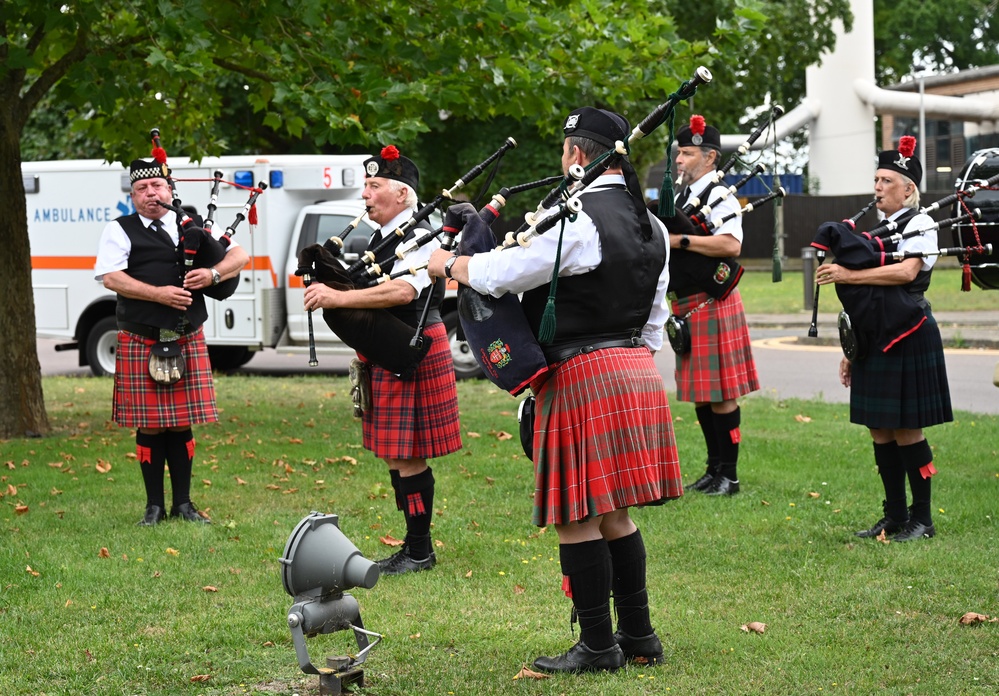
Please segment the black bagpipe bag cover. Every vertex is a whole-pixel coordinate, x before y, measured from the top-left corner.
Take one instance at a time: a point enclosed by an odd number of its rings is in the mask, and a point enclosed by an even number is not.
[[[546,371],[548,366],[542,350],[524,315],[519,299],[514,293],[497,298],[479,293],[470,287],[459,285],[458,292],[459,319],[467,342],[471,348],[476,361],[488,379],[496,385],[514,395],[518,395],[527,388],[534,379]],[[490,228],[471,204],[460,203],[451,206],[446,213],[454,225],[462,228],[458,249],[462,256],[493,250],[498,245]]]
[[[854,331],[860,335],[861,344],[876,350],[884,352],[914,331],[926,320],[925,311],[901,285],[885,286],[836,284],[836,292],[844,309],[849,316]],[[882,266],[885,262],[885,255],[879,243],[855,232],[846,223],[830,221],[822,224],[810,246],[833,254],[836,263],[846,268],[857,270]]]
[[[355,350],[366,360],[406,379],[413,377],[420,362],[430,349],[430,341],[424,340],[419,350],[410,345],[417,330],[393,315],[385,309],[336,308],[323,310],[323,319],[332,331],[347,345]],[[315,280],[338,290],[350,290],[354,286],[341,263],[322,245],[315,244],[301,250],[298,257],[300,269],[314,268]]]

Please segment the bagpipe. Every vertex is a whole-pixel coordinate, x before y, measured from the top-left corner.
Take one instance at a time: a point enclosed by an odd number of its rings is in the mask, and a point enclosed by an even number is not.
[[[224,258],[237,227],[247,217],[251,225],[256,224],[255,202],[267,187],[266,183],[260,182],[253,189],[231,182],[223,182],[232,186],[251,190],[248,200],[222,235],[217,240],[212,234],[219,190],[223,174],[219,171],[214,171],[207,217],[202,221],[195,220],[184,208],[176,187],[176,181],[200,181],[196,179],[174,179],[167,165],[167,153],[161,146],[159,129],[153,128],[150,132],[153,148],[151,154],[155,161],[164,166],[172,195],[172,203],[168,204],[160,201],[159,205],[176,213],[179,236],[183,251],[185,273],[195,268],[212,268]],[[237,276],[206,287],[202,291],[204,295],[216,300],[224,300],[234,294],[241,279]]]
[[[694,94],[698,85],[710,82],[712,73],[700,66],[689,81],[685,82],[636,126],[628,137],[628,144],[618,141],[615,146],[590,162],[586,169],[573,165],[563,177],[552,177],[559,182],[525,218],[524,223],[499,243],[490,227],[510,191],[550,185],[549,179],[501,191],[481,211],[468,204],[452,205],[445,214],[444,230],[453,237],[460,231],[459,255],[470,256],[495,250],[529,246],[533,240],[566,220],[571,220],[582,209],[581,194],[627,154],[630,143],[646,136],[666,121],[671,121],[676,104]],[[459,319],[467,342],[478,364],[492,383],[516,396],[550,368],[538,338],[529,324],[517,296],[511,293],[495,298],[463,285],[458,289],[458,307]],[[555,279],[559,271],[557,259],[552,274]],[[543,317],[540,334],[545,334],[545,321]]]
[[[347,267],[338,259],[344,240],[361,222],[363,215],[352,221],[343,232],[321,244],[315,244],[305,248],[299,253],[297,275],[301,276],[307,288],[314,280],[338,290],[363,289],[408,274],[416,274],[426,268],[425,264],[409,267],[398,272],[392,273],[396,261],[403,261],[408,253],[428,243],[439,235],[441,230],[428,230],[425,234],[417,235],[416,231],[444,201],[453,199],[454,192],[478,176],[509,149],[517,146],[514,138],[507,138],[503,146],[456,181],[450,189],[445,189],[430,204],[420,207],[409,220],[385,237],[355,263]],[[360,309],[346,308],[324,309],[323,318],[332,331],[346,344],[362,355],[366,360],[406,379],[412,377],[420,362],[430,349],[430,344],[424,340],[425,326],[436,291],[431,288],[414,334],[414,327],[399,319],[386,309]],[[317,366],[312,310],[308,310],[310,366]],[[383,255],[387,253],[392,255],[386,260]]]
[[[672,201],[667,202],[660,198],[657,208],[655,202],[649,205],[671,233],[692,236],[698,235],[707,236],[727,221],[758,209],[764,204],[785,196],[784,188],[779,187],[771,193],[748,204],[737,212],[712,223],[710,219],[711,212],[750,181],[766,171],[765,165],[758,161],[750,171],[735,183],[726,187],[720,186],[727,174],[784,111],[780,105],[773,105],[768,114],[722,166],[715,171],[702,193],[703,199],[699,196],[690,196],[679,211],[670,212]],[[681,248],[671,250],[669,291],[682,298],[702,291],[715,300],[723,300],[733,292],[745,271],[735,257],[711,257]],[[708,201],[711,194],[721,188],[721,193],[712,201]],[[671,175],[667,169],[666,178]]]
[[[906,229],[915,215],[937,210],[957,199],[948,196],[951,200],[934,204],[881,223],[870,230],[859,234],[855,232],[855,224],[879,199],[874,200],[852,218],[839,222],[827,222],[822,224],[811,244],[821,262],[827,252],[832,252],[836,263],[848,269],[858,270],[879,267],[911,258],[925,258],[938,255],[965,256],[971,252],[971,247],[942,248],[935,250],[897,250],[903,240],[977,218],[981,213],[976,209],[965,214],[913,229]],[[844,309],[838,320],[838,329],[844,353],[851,360],[863,357],[870,350],[886,351],[919,328],[926,321],[925,303],[911,293],[903,285],[857,285],[836,283],[836,292]],[[814,299],[812,324],[809,329],[809,337],[817,337],[818,284]],[[991,254],[991,245],[975,247],[975,253]],[[925,283],[930,282],[926,273]]]

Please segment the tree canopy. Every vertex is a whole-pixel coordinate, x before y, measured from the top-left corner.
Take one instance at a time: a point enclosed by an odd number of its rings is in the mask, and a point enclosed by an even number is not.
[[[453,0],[386,0],[332,5],[318,0],[264,0],[251,4],[230,1],[172,0],[139,7],[124,0],[82,0],[56,5],[29,0],[6,0],[0,9],[0,199],[9,214],[0,219],[0,239],[9,251],[0,259],[0,289],[7,300],[0,312],[0,337],[11,358],[0,366],[0,437],[47,431],[35,343],[25,199],[19,171],[25,127],[32,116],[83,142],[97,143],[106,160],[124,162],[145,154],[150,127],[158,127],[173,155],[201,156],[242,151],[240,123],[253,124],[246,129],[249,142],[267,131],[321,147],[374,149],[384,143],[408,143],[424,132],[469,136],[466,124],[532,127],[540,134],[556,134],[563,114],[581,104],[609,105],[635,120],[664,99],[701,63],[712,63],[719,54],[717,46],[759,29],[763,19],[752,0],[736,2],[725,23],[697,41],[682,37],[663,3],[644,0],[584,0],[575,4],[547,0],[487,0],[471,5]],[[486,133],[474,135],[485,151],[493,151],[508,134],[500,131],[492,142]],[[43,147],[39,139],[27,139],[29,147]]]

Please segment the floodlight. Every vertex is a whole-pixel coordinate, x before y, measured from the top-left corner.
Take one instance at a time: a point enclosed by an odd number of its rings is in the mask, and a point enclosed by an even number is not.
[[[363,684],[363,671],[359,667],[365,660],[369,651],[380,641],[382,636],[364,629],[357,600],[345,591],[355,587],[372,588],[378,580],[379,570],[377,564],[365,558],[340,530],[337,515],[312,512],[299,522],[289,537],[281,559],[284,589],[295,599],[287,618],[300,667],[304,673],[320,675],[320,695],[339,694],[342,684]],[[304,638],[348,629],[353,629],[359,650],[356,655],[329,657],[325,668],[312,665]]]

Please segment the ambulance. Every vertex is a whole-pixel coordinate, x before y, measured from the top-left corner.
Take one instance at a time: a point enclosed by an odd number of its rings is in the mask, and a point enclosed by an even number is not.
[[[169,163],[181,203],[206,217],[215,171],[221,172],[223,182],[217,199],[213,235],[220,235],[239,218],[250,193],[239,186],[267,186],[256,202],[256,225],[240,220],[231,238],[246,249],[252,260],[242,272],[236,293],[224,301],[207,300],[209,316],[203,328],[214,369],[225,371],[237,369],[264,348],[302,354],[306,365],[309,351],[308,315],[303,309],[304,285],[295,272],[300,249],[343,232],[365,209],[361,199],[366,155],[250,155],[206,158],[198,162],[171,158]],[[22,172],[26,193],[37,337],[62,340],[55,350],[78,350],[80,366],[89,366],[95,376],[114,374],[116,341],[115,296],[93,277],[99,238],[106,223],[133,212],[127,168],[95,159],[22,163]],[[463,379],[480,373],[467,345],[457,337],[458,320],[455,287],[449,288],[440,311],[447,326],[457,375]],[[313,324],[317,354],[353,354],[315,313]],[[365,220],[345,240],[344,259],[351,262],[366,245],[374,227]]]

